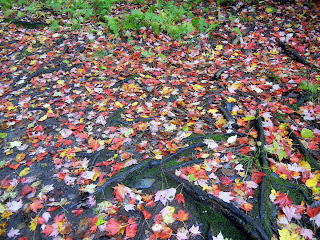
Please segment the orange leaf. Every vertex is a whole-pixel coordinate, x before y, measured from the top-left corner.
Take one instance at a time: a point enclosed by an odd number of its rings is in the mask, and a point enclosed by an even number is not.
[[[254,206],[250,203],[242,203],[240,207],[242,209],[246,211],[251,211],[253,207]]]
[[[189,216],[189,213],[185,213],[182,209],[180,210],[179,210],[178,214],[173,214],[173,217],[177,220],[182,222],[186,220],[188,220]]]
[[[43,203],[42,205],[43,201],[41,200],[37,200],[35,201],[30,205],[30,209],[36,213],[37,213],[37,210],[43,208]]]

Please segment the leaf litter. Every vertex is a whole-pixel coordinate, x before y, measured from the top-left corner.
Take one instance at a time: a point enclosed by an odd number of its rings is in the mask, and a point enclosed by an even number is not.
[[[287,186],[305,186],[304,199],[298,202],[283,191],[275,183],[265,194],[264,202],[271,201],[276,227],[268,232],[270,239],[316,239],[319,235],[320,220],[319,123],[319,58],[314,57],[319,53],[320,42],[316,19],[319,14],[319,4],[300,1],[290,5],[276,5],[267,1],[255,6],[240,2],[220,7],[218,13],[210,12],[206,18],[208,22],[219,22],[222,26],[208,34],[203,34],[196,30],[176,40],[162,33],[158,34],[146,29],[133,32],[129,41],[113,37],[109,31],[92,22],[84,23],[84,27],[76,31],[65,26],[53,33],[48,27],[28,30],[10,23],[1,22],[1,79],[0,84],[1,106],[0,146],[2,150],[0,163],[1,173],[0,237],[16,239],[96,239],[106,236],[122,239],[136,238],[155,239],[204,239],[206,234],[200,223],[196,223],[186,208],[184,195],[171,187],[141,191],[122,184],[127,169],[137,166],[138,171],[147,166],[157,166],[162,169],[165,162],[173,157],[182,162],[171,172],[183,181],[191,183],[203,192],[238,209],[248,217],[252,217],[265,182],[278,181]],[[191,157],[184,157],[180,154],[192,144],[187,140],[201,135],[203,145],[193,148]],[[97,194],[113,187],[113,197],[101,197]],[[211,239],[225,239],[219,230]],[[248,25],[245,19],[254,18],[254,27]],[[258,129],[257,118],[261,119],[262,134]],[[219,141],[205,136],[220,135]],[[261,166],[263,154],[267,163]],[[5,13],[1,12],[0,19],[6,19]],[[26,49],[29,54],[20,54]],[[302,98],[306,94],[313,98]],[[299,13],[302,6],[305,13]],[[234,11],[237,18],[231,18]],[[108,183],[114,178],[114,185]]]

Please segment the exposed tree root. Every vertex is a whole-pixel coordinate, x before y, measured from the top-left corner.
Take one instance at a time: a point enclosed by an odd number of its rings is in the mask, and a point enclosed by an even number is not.
[[[83,65],[83,63],[77,63],[79,64],[75,64],[71,66],[69,66],[65,65],[53,68],[46,69],[42,68],[40,68],[33,73],[28,76],[27,79],[25,79],[24,83],[19,85],[15,90],[18,90],[24,87],[28,84],[29,84],[32,79],[33,78],[38,76],[42,74],[52,73],[53,72],[61,70],[68,71],[72,69]],[[14,84],[15,86],[16,84],[20,79],[19,77],[9,86],[13,88]]]
[[[231,204],[229,204],[220,199],[219,199],[214,196],[210,194],[205,193],[197,187],[190,183],[185,181],[173,174],[169,171],[165,169],[164,171],[167,176],[174,181],[183,185],[183,191],[190,195],[194,199],[208,206],[214,210],[217,210],[221,212],[230,219],[237,225],[242,229],[246,229],[248,234],[253,239],[261,239],[265,240],[270,239],[265,231],[265,230],[258,225],[255,220],[245,214]]]
[[[284,43],[277,39],[278,40],[276,40],[278,44],[284,52],[286,54],[292,57],[296,61],[307,66],[318,69],[317,67],[306,60],[295,51],[293,50],[288,46]]]

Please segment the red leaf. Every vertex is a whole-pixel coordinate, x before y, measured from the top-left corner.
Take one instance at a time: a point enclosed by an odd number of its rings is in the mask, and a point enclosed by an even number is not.
[[[54,207],[50,207],[46,210],[49,212],[52,212],[58,209],[60,206],[52,206]]]
[[[53,231],[54,229],[52,225],[45,225],[45,229],[42,231],[41,232],[41,233],[45,233],[46,234],[45,237],[49,236]]]
[[[151,217],[151,213],[149,213],[145,210],[142,211],[143,214],[145,219],[149,219]]]
[[[320,207],[318,206],[319,207],[311,208],[308,204],[307,207],[307,215],[311,218],[313,218],[318,215],[320,211]]]
[[[182,194],[180,193],[176,195],[174,199],[178,201],[179,205],[182,201],[183,203],[184,204],[185,204],[185,200]]]
[[[266,174],[261,172],[254,172],[252,175],[251,180],[256,183],[258,184],[262,181],[262,177],[265,176],[266,176]]]
[[[228,185],[232,184],[232,182],[231,177],[221,176],[219,179],[223,185]]]
[[[63,220],[65,216],[64,215],[64,214],[59,215],[59,214],[55,216],[54,221],[56,224],[57,224]]]
[[[107,230],[109,232],[108,235],[114,235],[118,233],[120,231],[121,227],[121,223],[118,221],[114,219],[112,219],[108,221],[106,225],[105,230]]]
[[[74,209],[73,208],[72,213],[75,213],[75,216],[77,216],[83,213],[83,209],[81,208],[79,209]]]
[[[285,206],[290,206],[292,205],[292,201],[290,197],[289,197],[284,193],[280,193],[277,199],[276,200],[275,202],[274,200],[274,204],[279,204],[280,208],[283,208]]]
[[[124,199],[126,194],[127,194],[128,190],[127,189],[124,185],[118,184],[118,186],[114,187],[113,186],[114,191],[114,195],[116,199],[121,201],[122,200]]]
[[[21,195],[24,196],[30,193],[31,191],[32,193],[33,188],[32,187],[27,185],[28,186],[24,186],[22,190]]]
[[[139,224],[135,223],[135,219],[133,218],[129,218],[128,223],[126,227],[126,237],[133,238],[134,238],[137,232],[137,229],[138,225]]]

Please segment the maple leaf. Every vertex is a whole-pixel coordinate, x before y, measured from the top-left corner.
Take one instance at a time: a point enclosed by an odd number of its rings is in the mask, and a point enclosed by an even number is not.
[[[176,237],[178,240],[187,240],[188,238],[188,230],[184,229],[185,228],[182,228],[178,229],[178,231]]]
[[[142,212],[144,216],[145,219],[149,219],[151,217],[151,213],[147,212],[146,210],[142,210]]]
[[[258,184],[262,181],[262,177],[265,176],[266,176],[266,174],[262,172],[254,172],[251,177],[251,180],[256,183]]]
[[[45,233],[45,237],[49,236],[54,230],[54,227],[51,225],[44,225],[44,230],[40,232],[42,233]]]
[[[182,194],[180,193],[176,195],[174,199],[175,200],[177,200],[180,205],[181,201],[184,205],[185,204],[185,200]]]
[[[185,213],[182,209],[180,210],[179,210],[178,214],[173,214],[173,217],[177,220],[182,222],[188,220],[189,216],[189,213]]]
[[[199,230],[199,226],[196,226],[192,225],[193,226],[189,229],[189,233],[190,231],[191,235],[195,236],[196,235],[202,234],[201,233]]]
[[[71,212],[75,214],[75,216],[77,216],[83,213],[83,209],[81,208],[79,209],[73,209]]]
[[[113,186],[114,191],[114,195],[117,200],[121,200],[124,201],[122,200],[126,197],[125,196],[128,192],[128,188],[123,185],[122,185],[118,183],[118,186],[114,187]]]
[[[306,239],[308,239],[312,240],[313,238],[313,231],[309,229],[303,228],[302,228],[299,233],[301,235]]]
[[[118,233],[120,231],[121,227],[121,223],[115,219],[109,219],[111,220],[107,221],[106,226],[107,227],[103,228],[109,232],[108,235],[114,235]]]
[[[224,238],[221,232],[216,236],[218,237],[214,237],[213,235],[212,240],[224,240]]]
[[[320,207],[319,206],[314,208],[313,208],[308,205],[307,206],[307,215],[311,218],[313,218],[318,215],[320,211]]]
[[[206,139],[205,138],[204,143],[208,145],[208,148],[213,149],[219,148],[217,147],[219,146],[214,140],[210,139]]]
[[[176,189],[174,188],[170,188],[170,189],[159,191],[155,194],[155,201],[160,201],[164,204],[162,205],[166,205],[167,201],[167,200],[172,201],[174,198],[176,191]]]
[[[41,200],[37,200],[35,201],[30,205],[30,209],[34,212],[37,213],[38,209],[44,208],[43,207],[43,203],[42,205],[43,201]]]
[[[277,204],[279,204],[280,208],[283,208],[285,206],[290,206],[292,205],[292,201],[290,197],[289,197],[284,193],[280,193],[276,200],[272,203]]]
[[[250,203],[249,203],[245,202],[247,203],[242,203],[240,207],[242,209],[246,211],[247,213],[247,211],[251,211],[253,207],[254,206]]]
[[[18,200],[20,201],[13,201],[6,204],[7,208],[6,210],[13,212],[17,212],[23,205],[22,199]]]
[[[129,218],[126,228],[126,237],[133,238],[134,238],[137,232],[137,229],[138,225],[139,224],[135,223],[135,219],[133,218]]]
[[[295,207],[291,205],[292,206],[284,206],[282,209],[282,210],[285,214],[289,222],[293,219],[291,218],[297,219],[297,220],[301,219],[301,215],[298,213],[297,215],[296,210],[296,208]]]
[[[231,203],[229,202],[235,199],[233,198],[235,197],[231,196],[231,192],[226,192],[220,191],[218,197],[219,195],[219,198],[228,203]]]
[[[19,230],[20,229],[14,229],[12,226],[10,230],[7,234],[7,236],[10,238],[14,238],[19,235],[20,235]]]

